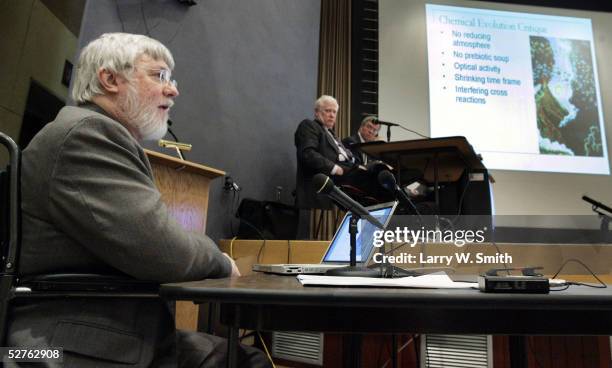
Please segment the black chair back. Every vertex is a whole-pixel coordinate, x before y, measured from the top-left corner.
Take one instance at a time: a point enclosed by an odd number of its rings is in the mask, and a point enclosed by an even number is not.
[[[159,283],[134,279],[123,275],[75,274],[58,274],[36,275],[20,278],[18,272],[18,260],[21,243],[21,199],[20,195],[21,151],[11,138],[0,132],[0,142],[9,152],[9,163],[5,170],[0,170],[0,253],[1,257],[0,266],[0,346],[5,346],[7,331],[8,312],[11,300],[15,298],[31,297],[56,298],[76,297],[113,298],[159,298]]]
[[[6,149],[8,153],[9,163],[5,170],[0,171],[0,253],[1,257],[0,264],[0,346],[5,346],[6,330],[6,326],[9,302],[12,297],[13,289],[16,281],[20,239],[20,175],[21,153],[16,143],[8,136],[0,132],[0,142]]]

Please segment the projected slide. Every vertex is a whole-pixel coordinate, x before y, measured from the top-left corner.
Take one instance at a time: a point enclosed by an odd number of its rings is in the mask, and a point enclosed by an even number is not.
[[[591,21],[586,19],[435,5],[427,4],[427,26],[431,135],[435,137],[459,135],[465,136],[483,156],[486,167],[493,169],[609,174],[609,167],[593,40]]]

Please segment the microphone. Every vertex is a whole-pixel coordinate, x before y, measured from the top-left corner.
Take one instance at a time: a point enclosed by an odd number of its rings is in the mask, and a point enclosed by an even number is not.
[[[167,121],[167,131],[172,137],[176,143],[176,144],[180,144],[179,140],[170,127],[174,124],[172,120],[168,118]],[[177,148],[176,147],[178,156],[183,160],[187,159],[186,158],[185,154],[181,152],[181,150]],[[190,150],[192,145],[188,145],[190,149],[184,149],[186,150]],[[161,141],[160,139],[160,147],[161,145],[162,139]]]
[[[599,208],[604,210],[612,214],[612,208],[609,207],[583,194],[582,199],[583,200],[589,203],[595,207],[593,208]]]
[[[374,119],[374,121],[378,124],[379,124],[391,127],[394,126],[400,126],[400,124],[389,122],[383,121],[378,119]]]
[[[313,176],[313,188],[317,194],[325,194],[333,200],[337,204],[345,210],[349,211],[365,219],[372,224],[380,229],[384,229],[384,226],[374,217],[360,204],[351,198],[335,186],[332,180],[324,174],[320,173]]]
[[[172,136],[175,141],[175,142],[179,142],[179,140],[170,127],[173,125],[173,121],[169,119],[167,121],[167,127],[168,133]]]
[[[379,124],[384,125],[388,127],[387,132],[387,141],[390,141],[390,127],[398,127],[402,129],[415,134],[423,138],[427,139],[431,138],[414,130],[410,129],[407,128],[397,123],[388,122],[380,120],[376,118],[374,121]]]
[[[412,201],[402,189],[398,185],[394,176],[389,170],[383,170],[379,172],[377,179],[380,185],[388,191],[392,193],[403,205],[409,207],[413,209],[420,218],[421,216],[418,210]]]

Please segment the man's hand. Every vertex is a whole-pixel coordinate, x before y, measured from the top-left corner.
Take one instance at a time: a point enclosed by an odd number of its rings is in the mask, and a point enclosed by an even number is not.
[[[332,167],[331,175],[335,175],[339,176],[343,175],[344,172],[342,168],[338,165],[334,165],[333,169]]]
[[[240,277],[241,275],[235,262],[228,254],[224,253],[222,254],[227,257],[229,260],[231,264],[232,269],[230,277]]]

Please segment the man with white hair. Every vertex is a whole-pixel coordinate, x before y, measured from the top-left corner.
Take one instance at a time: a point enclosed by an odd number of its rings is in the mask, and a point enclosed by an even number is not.
[[[72,96],[78,106],[64,107],[53,122],[46,125],[22,153],[22,248],[20,256],[20,276],[50,273],[95,273],[114,274],[163,283],[240,275],[231,257],[220,252],[215,243],[205,235],[186,232],[170,215],[155,184],[150,164],[140,144],[141,140],[157,140],[166,133],[169,110],[179,94],[176,83],[171,77],[174,61],[168,49],[158,41],[142,35],[110,33],[95,39],[82,50],[77,66]],[[64,353],[63,367],[113,367],[122,366],[145,367],[215,367],[225,364],[226,339],[197,333],[177,332],[174,325],[172,306],[159,299],[85,299],[33,299],[21,300],[13,306],[7,342],[12,346],[61,347]],[[269,366],[262,352],[244,346],[240,351],[241,364],[251,366]]]
[[[380,201],[387,199],[389,195],[381,189],[376,180],[376,172],[367,169],[340,140],[333,131],[336,121],[339,105],[335,98],[324,94],[316,100],[314,108],[315,119],[305,119],[299,124],[294,136],[295,141],[297,162],[296,185],[296,205],[300,210],[297,235],[298,239],[309,239],[310,208],[331,209],[331,202],[324,196],[315,194],[312,182],[313,176],[320,173],[330,176],[336,185],[352,186],[357,191],[369,200]]]
[[[327,95],[323,95],[315,101],[314,111],[315,119],[304,119],[299,125],[295,133],[295,141],[297,160],[296,193],[296,206],[302,209],[317,208],[330,209],[331,203],[327,199],[321,196],[316,196],[312,187],[312,177],[319,172],[337,179],[348,174],[352,171],[359,169],[351,152],[342,144],[333,131],[336,121],[339,105],[334,97]]]

